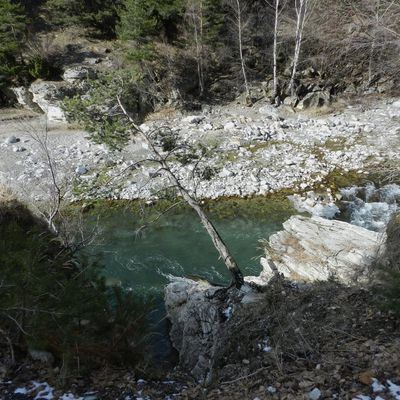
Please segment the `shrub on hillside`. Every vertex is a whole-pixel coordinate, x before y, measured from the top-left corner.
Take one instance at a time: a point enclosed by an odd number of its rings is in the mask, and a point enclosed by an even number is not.
[[[48,232],[45,226],[30,213],[28,209],[12,200],[1,197],[0,203],[0,342],[8,346],[11,360],[18,353],[17,349],[25,353],[29,350],[49,351],[62,366],[63,377],[72,369],[86,369],[110,363],[134,365],[145,358],[145,342],[147,326],[145,306],[131,294],[126,294],[120,289],[108,289],[99,273],[99,267],[76,257],[62,247],[58,241]]]
[[[27,22],[26,16],[22,7],[8,0],[0,0],[0,89],[5,86],[17,75],[22,64],[22,57],[21,52],[25,34]]]

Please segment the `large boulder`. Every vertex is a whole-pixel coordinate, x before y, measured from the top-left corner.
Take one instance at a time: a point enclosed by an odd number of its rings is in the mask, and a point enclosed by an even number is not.
[[[325,90],[321,91],[316,91],[308,93],[297,105],[298,109],[302,110],[310,108],[318,108],[324,106],[329,105],[331,101],[331,97],[329,92],[328,90]]]
[[[219,327],[219,312],[211,297],[217,289],[204,282],[196,282],[191,280],[183,279],[172,282],[165,288],[165,300],[167,315],[171,323],[170,339],[173,345],[178,351],[180,356],[180,365],[185,369],[189,370],[196,379],[203,383],[211,381],[213,353],[215,352],[214,345]]]
[[[178,351],[181,368],[191,373],[197,381],[203,384],[208,384],[212,381],[214,368],[223,357],[231,342],[231,334],[235,325],[235,319],[242,315],[247,315],[249,310],[262,298],[263,294],[258,292],[246,283],[240,290],[232,288],[228,290],[213,286],[204,280],[196,281],[182,278],[178,278],[165,287],[165,302],[168,318],[171,322],[170,338],[173,345]]]
[[[19,87],[15,87],[11,88],[11,89],[15,96],[18,104],[24,108],[27,109],[34,111],[40,111],[40,109],[38,105],[33,101],[33,97],[32,93],[25,87],[21,86]]]
[[[365,280],[369,272],[369,268],[373,263],[383,247],[384,238],[381,234],[341,221],[329,220],[315,216],[311,217],[293,216],[283,224],[283,230],[271,236],[266,246],[266,257],[261,260],[263,270],[260,277],[265,283],[278,272],[291,280],[308,282],[324,280],[334,277],[344,284],[353,284]]]
[[[66,117],[62,107],[62,101],[68,92],[68,89],[63,82],[37,80],[30,85],[29,91],[32,95],[32,101],[38,105],[39,107],[47,116],[48,121],[53,122],[66,122]]]

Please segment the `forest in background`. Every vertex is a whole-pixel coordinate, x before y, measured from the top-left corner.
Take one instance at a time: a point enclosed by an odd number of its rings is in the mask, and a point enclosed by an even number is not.
[[[27,85],[35,79],[57,80],[61,76],[65,63],[65,50],[52,45],[50,35],[74,27],[78,37],[110,42],[118,55],[121,68],[127,70],[139,80],[145,80],[155,101],[161,103],[172,98],[183,101],[196,99],[225,98],[243,92],[249,93],[252,81],[271,81],[267,88],[280,97],[304,90],[299,83],[300,78],[310,78],[335,87],[334,91],[343,91],[349,83],[367,88],[377,83],[385,85],[391,90],[398,88],[400,36],[400,5],[398,1],[386,0],[167,0],[160,1],[150,0],[46,0],[0,0],[0,87]]]

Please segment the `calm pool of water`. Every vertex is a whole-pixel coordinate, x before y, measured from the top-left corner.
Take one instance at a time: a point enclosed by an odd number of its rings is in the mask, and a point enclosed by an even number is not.
[[[229,283],[229,273],[223,264],[195,213],[186,209],[167,214],[137,235],[137,228],[143,225],[143,221],[137,213],[126,207],[111,208],[105,212],[103,206],[100,215],[95,209],[88,218],[92,226],[97,220],[98,228],[98,236],[88,251],[105,267],[105,273],[110,281],[141,294],[155,294],[162,291],[170,276],[198,275],[216,283]],[[282,223],[295,211],[284,201],[281,206],[276,202],[266,200],[257,206],[252,205],[253,200],[246,200],[254,208],[248,209],[245,201],[224,204],[219,203],[216,209],[212,207],[210,212],[211,218],[239,264],[245,275],[255,275],[261,271],[259,260],[263,253],[259,241],[282,228]]]

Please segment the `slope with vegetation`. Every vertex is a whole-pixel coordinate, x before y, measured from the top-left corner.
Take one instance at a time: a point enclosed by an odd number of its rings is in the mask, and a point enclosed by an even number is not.
[[[68,47],[62,48],[57,61],[50,51],[49,39],[53,34],[60,36],[65,29],[74,28],[75,35],[88,37],[92,40],[109,39],[115,45],[114,54],[121,69],[129,71],[136,82],[145,81],[147,90],[159,104],[171,100],[194,104],[200,100],[231,97],[244,90],[250,97],[254,96],[249,89],[253,80],[265,81],[268,93],[273,99],[277,94],[282,100],[287,96],[295,94],[301,98],[311,91],[328,90],[330,95],[346,89],[352,91],[358,88],[365,90],[378,86],[379,90],[390,92],[398,87],[400,33],[398,29],[400,18],[400,4],[388,0],[326,1],[304,0],[300,1],[230,0],[179,0],[145,1],[120,0],[106,1],[78,1],[52,0],[33,2],[2,0],[0,8],[2,18],[0,54],[5,70],[1,75],[3,90],[5,85],[26,84],[36,78],[57,78],[57,71],[61,72]]]

